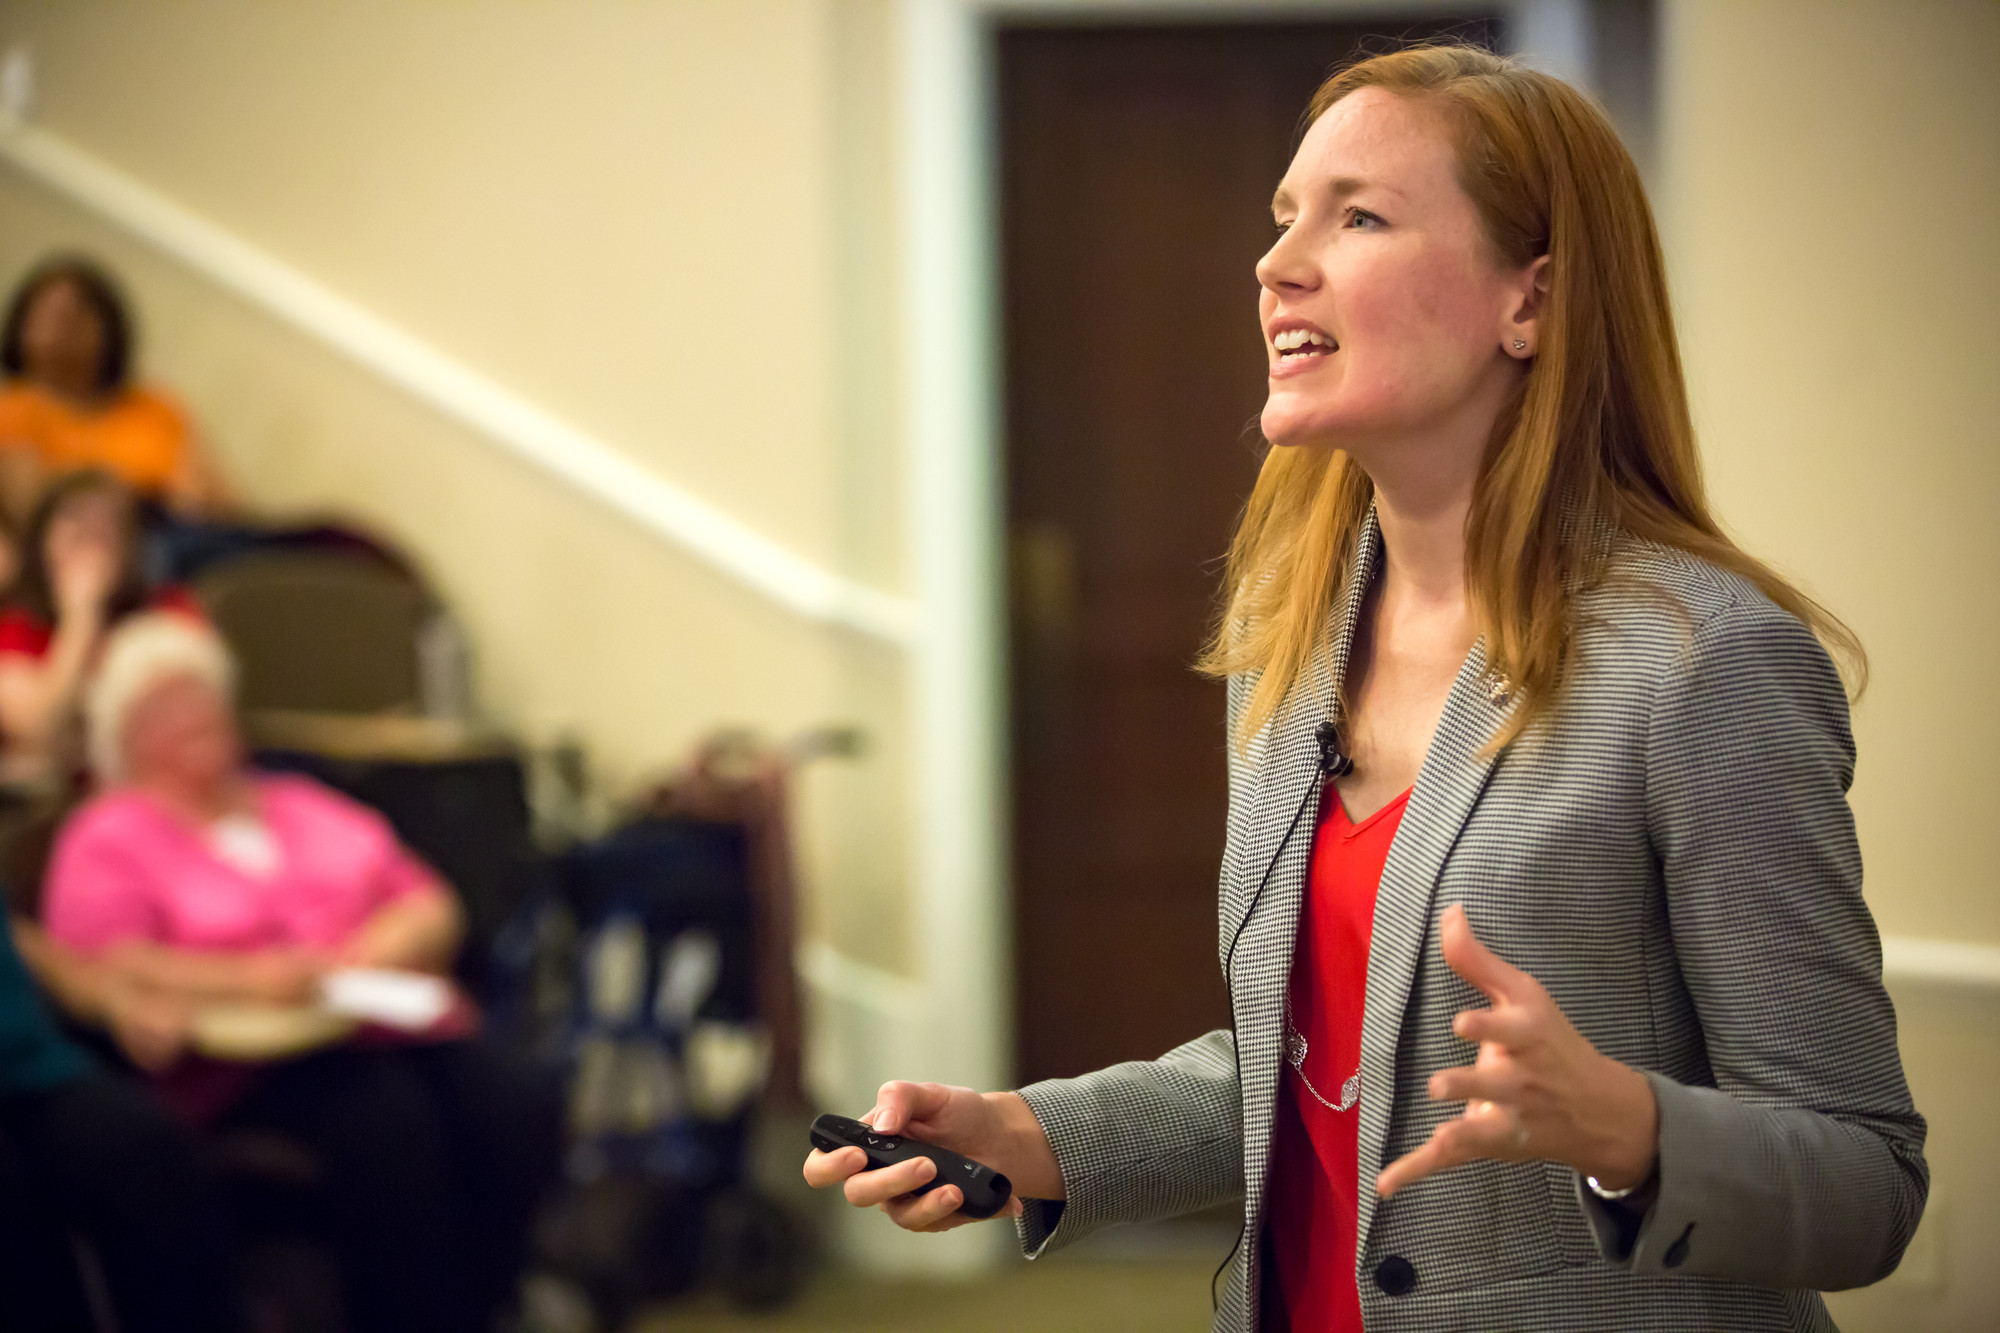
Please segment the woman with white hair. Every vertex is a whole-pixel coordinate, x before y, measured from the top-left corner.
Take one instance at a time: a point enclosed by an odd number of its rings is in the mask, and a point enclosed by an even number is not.
[[[50,865],[41,910],[50,937],[84,957],[95,980],[78,1009],[96,1009],[132,1056],[183,1109],[209,1122],[274,1129],[304,1144],[321,1163],[329,1234],[341,1257],[353,1325],[373,1330],[482,1328],[513,1288],[535,1199],[551,1173],[559,1144],[558,1103],[526,1072],[458,1029],[420,1040],[362,1036],[308,1056],[262,1066],[221,1066],[186,1054],[193,1014],[216,1003],[306,1003],[327,971],[342,965],[444,973],[462,936],[462,913],[447,885],[399,842],[383,817],[307,778],[250,771],[231,704],[235,669],[214,631],[181,615],[139,614],[112,634],[85,703],[91,760],[104,786],[61,830]]]
[[[261,776],[246,770],[232,706],[234,666],[215,632],[185,616],[149,613],[115,632],[85,700],[90,760],[105,792],[77,813],[62,834],[51,863],[44,907],[45,922],[56,937],[84,950],[119,947],[122,967],[162,992],[163,1011],[216,1000],[302,1001],[310,998],[322,974],[334,964],[441,971],[450,964],[463,928],[459,905],[437,876],[402,847],[383,818],[307,778]],[[178,1033],[166,1025],[142,1037],[132,1055],[155,1068],[179,1056]]]

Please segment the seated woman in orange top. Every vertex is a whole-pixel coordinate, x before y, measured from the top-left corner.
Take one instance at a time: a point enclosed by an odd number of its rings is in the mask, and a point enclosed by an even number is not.
[[[78,258],[58,258],[35,268],[14,292],[0,336],[0,365],[9,380],[0,392],[0,500],[16,518],[27,512],[45,478],[84,468],[100,469],[117,476],[141,496],[182,514],[203,514],[223,507],[224,490],[203,457],[184,412],[160,391],[132,383],[132,324],[114,282],[92,262]]]

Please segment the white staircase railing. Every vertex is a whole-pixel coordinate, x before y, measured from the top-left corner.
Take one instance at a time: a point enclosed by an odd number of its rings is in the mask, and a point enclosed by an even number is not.
[[[910,600],[848,579],[810,561],[638,463],[619,450],[535,405],[260,248],[47,130],[19,122],[0,122],[0,160],[96,213],[229,291],[398,386],[444,415],[580,490],[802,617],[908,646],[916,635],[917,612]]]

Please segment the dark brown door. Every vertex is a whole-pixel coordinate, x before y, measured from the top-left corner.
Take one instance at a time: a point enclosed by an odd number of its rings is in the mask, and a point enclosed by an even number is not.
[[[1229,1020],[1216,957],[1216,886],[1226,801],[1223,688],[1190,670],[1215,608],[1221,557],[1262,455],[1254,420],[1264,397],[1264,356],[1256,323],[1255,261],[1273,239],[1268,200],[1288,161],[1305,102],[1331,66],[1381,31],[1347,24],[1006,29],[998,39],[1011,633],[1011,726],[1018,1075],[1026,1081],[1154,1055]],[[1398,25],[1396,37],[1444,28]]]

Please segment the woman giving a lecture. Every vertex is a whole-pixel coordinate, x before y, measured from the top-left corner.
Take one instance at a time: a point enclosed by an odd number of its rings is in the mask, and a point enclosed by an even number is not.
[[[1927,1198],[1923,1126],[1905,1085],[1846,793],[1854,764],[1847,695],[1824,643],[1861,671],[1859,647],[1842,624],[1724,537],[1705,501],[1654,224],[1635,167],[1602,114],[1567,84],[1480,50],[1447,44],[1377,56],[1336,72],[1312,99],[1307,133],[1273,200],[1278,237],[1257,268],[1270,391],[1260,424],[1272,446],[1231,548],[1226,608],[1204,666],[1228,677],[1232,792],[1220,886],[1218,952],[1235,1022],[1158,1058],[997,1094],[904,1081],[883,1086],[869,1123],[961,1151],[1010,1176],[1023,1248],[1034,1256],[1094,1230],[1242,1200],[1243,1226],[1215,1317],[1217,1330],[1830,1330],[1818,1291],[1870,1283],[1895,1268]],[[955,1225],[956,1188],[911,1195],[936,1169],[926,1158],[863,1174],[858,1149],[811,1157],[805,1175],[918,1231]]]

